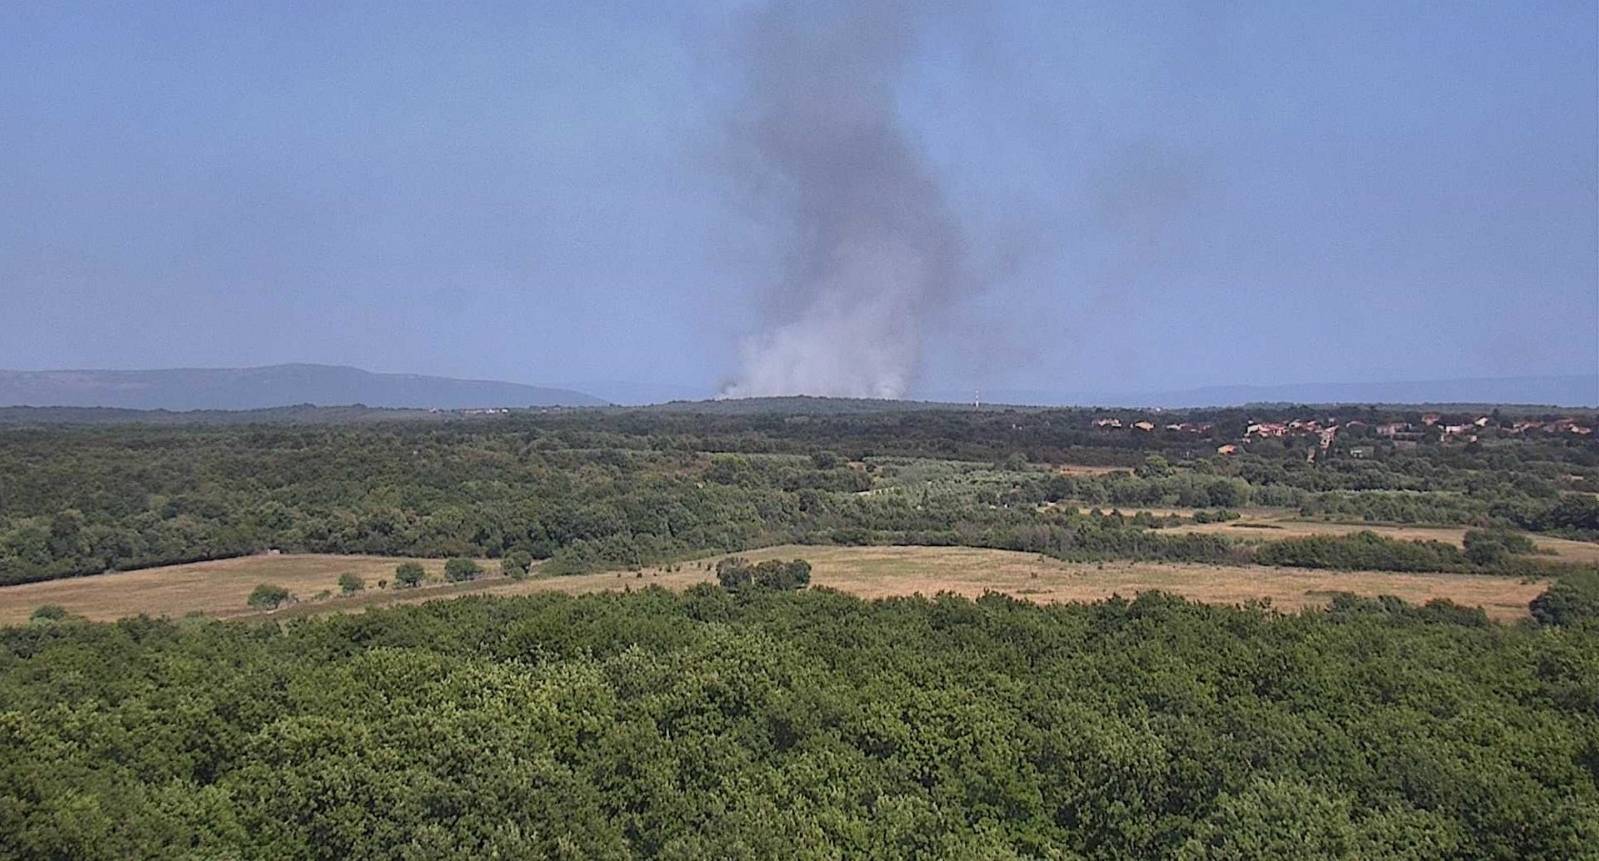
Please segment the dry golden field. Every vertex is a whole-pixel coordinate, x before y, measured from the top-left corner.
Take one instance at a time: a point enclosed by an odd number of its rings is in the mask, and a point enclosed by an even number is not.
[[[1070,563],[1026,553],[959,547],[821,547],[787,546],[743,554],[753,559],[804,558],[813,563],[813,583],[869,598],[948,591],[971,597],[993,590],[1044,603],[1097,600],[1116,594],[1130,597],[1140,591],[1163,590],[1208,603],[1234,604],[1265,597],[1284,610],[1325,603],[1332,592],[1343,591],[1366,595],[1390,594],[1418,603],[1440,597],[1483,608],[1494,618],[1511,619],[1526,615],[1528,602],[1545,587],[1541,582],[1525,583],[1516,578],[1447,574],[1405,574],[1390,572],[1341,572],[1255,566],[1124,562]],[[660,575],[668,579],[691,572]]]
[[[1465,527],[1332,522],[1300,519],[1295,512],[1286,509],[1247,508],[1239,510],[1242,518],[1232,521],[1202,524],[1189,523],[1169,528],[1172,532],[1218,534],[1239,539],[1275,540],[1322,535],[1339,535],[1368,531],[1391,538],[1405,540],[1435,540],[1462,546]],[[1548,558],[1570,563],[1599,564],[1599,543],[1528,534],[1535,545],[1549,554]],[[1144,510],[1158,517],[1173,515],[1190,518],[1201,509],[1154,506],[1137,506],[1119,507],[1108,504],[1096,507],[1103,512],[1118,511],[1128,517]],[[1078,510],[1087,514],[1093,507],[1079,506]]]
[[[303,600],[326,590],[338,595],[338,576],[349,571],[366,579],[368,591],[375,591],[378,579],[392,580],[396,566],[403,561],[418,561],[432,578],[442,578],[444,559],[409,560],[389,557],[285,554],[253,556],[0,587],[0,625],[25,621],[34,608],[44,604],[59,604],[72,613],[100,621],[139,615],[180,617],[193,611],[223,617],[256,612],[246,605],[248,594],[262,582],[283,586]],[[327,603],[331,606],[351,604],[359,599],[334,598]],[[498,572],[498,563],[480,562],[487,570]],[[447,590],[460,584],[424,587]]]
[[[1117,473],[1132,473],[1132,467],[1067,464],[1062,464],[1054,467],[1060,474],[1068,476],[1096,476]]]
[[[1176,531],[1225,535],[1234,538],[1276,540],[1321,535],[1337,535],[1368,531],[1391,538],[1406,540],[1434,540],[1461,546],[1466,529],[1462,527],[1402,525],[1382,525],[1301,520],[1269,513],[1246,512],[1241,519],[1222,523],[1186,524],[1172,528]],[[1551,554],[1548,558],[1571,563],[1599,563],[1599,543],[1579,541],[1555,537],[1528,534],[1535,545]]]
[[[1366,595],[1390,594],[1418,603],[1440,597],[1483,608],[1492,618],[1511,620],[1525,616],[1527,604],[1545,585],[1512,578],[1467,575],[1320,571],[1271,567],[1113,562],[1069,563],[1024,553],[961,547],[846,547],[782,546],[740,554],[752,559],[805,558],[813,564],[813,584],[871,598],[949,591],[973,597],[992,590],[1043,603],[1098,600],[1116,593],[1129,597],[1141,591],[1164,590],[1198,601],[1229,604],[1264,598],[1283,610],[1322,604],[1337,590]],[[494,575],[470,583],[435,584],[404,591],[374,589],[377,579],[391,579],[398,558],[286,555],[250,557],[0,588],[0,623],[22,622],[39,604],[58,603],[73,613],[103,620],[141,613],[179,617],[192,612],[224,617],[255,615],[244,603],[249,591],[263,581],[285,586],[302,599],[332,589],[339,574],[350,571],[367,578],[368,590],[353,597],[304,601],[271,614],[285,617],[427,601],[478,593],[509,595],[556,591],[572,594],[660,586],[677,590],[710,579],[716,557],[678,564],[674,572],[658,567],[566,577],[534,577],[520,582]],[[435,578],[442,569],[442,560],[420,560]]]

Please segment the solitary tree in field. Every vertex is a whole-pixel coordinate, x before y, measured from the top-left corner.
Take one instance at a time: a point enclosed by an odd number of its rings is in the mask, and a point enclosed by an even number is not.
[[[338,577],[338,584],[342,593],[346,595],[361,591],[365,588],[365,581],[359,576],[351,572],[346,572]]]
[[[1467,558],[1474,564],[1485,566],[1497,564],[1513,554],[1525,554],[1534,552],[1536,548],[1531,539],[1524,535],[1506,530],[1491,529],[1487,530],[1471,529],[1464,533],[1463,544]]]
[[[513,579],[521,579],[527,576],[532,560],[531,555],[524,550],[513,550],[502,559],[502,572]]]
[[[32,612],[30,619],[34,621],[56,621],[64,619],[68,616],[67,611],[62,606],[55,604],[46,604],[38,607]]]
[[[247,599],[248,606],[258,609],[273,610],[290,600],[291,595],[285,587],[264,583],[257,586],[251,593]]]
[[[716,566],[717,580],[723,588],[734,591],[755,587],[779,590],[800,590],[809,585],[811,568],[807,561],[798,559],[790,561],[768,560],[753,564],[742,557],[728,557],[719,561]]]
[[[420,564],[415,562],[405,562],[397,566],[395,570],[395,583],[398,588],[409,588],[419,586],[426,575]]]
[[[719,583],[724,589],[735,590],[750,586],[754,580],[753,566],[743,557],[732,556],[721,559],[716,564],[715,571]]]
[[[447,581],[454,582],[470,581],[482,574],[482,570],[473,560],[465,558],[452,558],[446,562],[444,574]]]
[[[776,560],[766,560],[755,567],[755,581],[757,585],[778,590],[800,590],[806,588],[810,582],[811,566],[807,561],[798,559],[787,562]]]

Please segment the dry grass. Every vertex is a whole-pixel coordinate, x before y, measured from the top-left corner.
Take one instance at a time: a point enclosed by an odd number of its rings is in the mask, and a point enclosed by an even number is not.
[[[1226,535],[1235,538],[1255,538],[1275,540],[1323,535],[1342,535],[1368,530],[1390,538],[1405,540],[1434,540],[1461,546],[1466,529],[1462,527],[1337,523],[1294,519],[1288,515],[1265,512],[1251,512],[1241,519],[1222,523],[1190,524],[1174,527],[1172,531]],[[1541,549],[1552,553],[1551,558],[1566,562],[1590,564],[1599,563],[1599,543],[1528,534],[1529,538]]]
[[[972,596],[995,590],[1042,603],[1098,600],[1117,593],[1129,597],[1141,591],[1163,590],[1203,602],[1230,604],[1265,598],[1283,610],[1325,604],[1331,592],[1397,596],[1417,604],[1437,597],[1483,608],[1493,619],[1510,620],[1525,617],[1527,604],[1546,584],[1475,575],[1320,571],[1271,567],[1111,562],[1067,563],[1027,553],[959,547],[826,547],[789,545],[740,554],[752,559],[805,558],[813,564],[813,583],[868,598],[949,592]],[[20,622],[39,604],[58,603],[75,613],[102,620],[141,613],[178,617],[193,611],[220,616],[249,615],[244,598],[258,582],[274,582],[304,597],[334,586],[337,575],[350,570],[368,579],[369,590],[354,597],[302,603],[276,612],[278,618],[427,601],[480,593],[508,595],[556,592],[575,594],[659,586],[678,590],[710,579],[715,557],[681,564],[676,572],[661,568],[515,581],[496,576],[469,583],[435,585],[404,591],[371,589],[377,578],[391,578],[397,558],[325,556],[260,556],[77,579],[0,588],[0,623]],[[442,570],[442,560],[420,560],[434,577]]]
[[[395,566],[404,561],[420,562],[431,578],[441,578],[444,560],[307,554],[303,555],[261,555],[19,585],[0,588],[0,625],[25,621],[34,608],[44,604],[59,604],[72,613],[101,621],[137,615],[180,617],[193,611],[221,617],[255,612],[245,604],[249,593],[260,583],[270,583],[284,587],[301,599],[309,599],[325,589],[338,595],[337,578],[347,571],[366,579],[368,591],[358,598],[336,598],[327,603],[340,606],[355,606],[366,601],[379,600],[391,591],[376,592],[377,580],[393,580]],[[498,571],[498,564],[481,563],[487,570]],[[456,588],[453,584],[432,589]]]
[[[1240,539],[1275,540],[1323,535],[1342,535],[1368,530],[1390,538],[1405,540],[1435,540],[1462,546],[1465,527],[1330,522],[1299,519],[1296,511],[1280,508],[1248,508],[1239,510],[1242,518],[1231,521],[1203,524],[1188,523],[1169,528],[1171,532],[1218,534]],[[1599,564],[1599,543],[1532,534],[1526,534],[1536,546],[1550,553],[1549,558],[1578,564]],[[1095,508],[1106,513],[1116,510],[1129,517],[1143,510],[1160,517],[1171,515],[1190,517],[1202,509],[1154,506],[1116,506],[1107,504],[1094,507],[1077,506],[1080,512],[1087,513]],[[1057,503],[1046,503],[1043,508],[1057,507]]]
[[[1064,506],[1084,514],[1097,510],[1104,514],[1118,512],[1125,516],[1130,517],[1140,512],[1147,512],[1158,517],[1175,516],[1191,518],[1200,511],[1211,512],[1216,509],[1162,506],[1120,506],[1109,504],[1086,506],[1071,502],[1061,503],[1046,502],[1040,508],[1059,508]],[[1262,507],[1257,508],[1233,509],[1247,519],[1272,520],[1290,516],[1291,512],[1287,509]]]
[[[1042,603],[1098,600],[1116,593],[1129,597],[1141,591],[1164,590],[1206,603],[1235,604],[1262,597],[1285,609],[1325,604],[1331,592],[1342,591],[1365,595],[1391,594],[1416,603],[1446,597],[1463,604],[1483,607],[1492,618],[1513,619],[1526,615],[1528,603],[1546,584],[1512,578],[1446,574],[1404,574],[1388,572],[1339,572],[1253,566],[1126,562],[1068,563],[1032,554],[971,548],[891,547],[815,547],[787,546],[746,554],[752,559],[804,557],[813,564],[813,583],[869,598],[944,591],[970,596],[996,590]]]
[[[1059,474],[1069,476],[1098,476],[1115,473],[1132,473],[1132,467],[1068,464],[1062,464],[1054,467]]]

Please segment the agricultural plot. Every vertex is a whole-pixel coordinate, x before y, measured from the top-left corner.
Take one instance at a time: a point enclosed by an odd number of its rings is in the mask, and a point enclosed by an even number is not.
[[[870,598],[951,592],[971,597],[992,590],[1039,603],[1087,602],[1159,589],[1206,603],[1235,604],[1264,599],[1285,610],[1325,604],[1334,592],[1396,596],[1417,604],[1439,597],[1483,609],[1494,619],[1513,620],[1527,616],[1527,603],[1546,585],[1541,581],[1476,575],[1313,570],[1256,566],[1129,562],[1071,563],[1027,553],[964,547],[834,547],[787,545],[738,554],[754,560],[804,558],[813,564],[812,584]],[[472,582],[428,585],[410,590],[375,589],[378,579],[391,579],[399,559],[365,556],[286,555],[258,556],[0,588],[0,623],[22,623],[39,604],[58,604],[75,614],[102,621],[137,614],[176,617],[194,613],[220,617],[263,615],[245,606],[249,591],[262,581],[284,586],[303,600],[270,614],[282,618],[436,600],[470,594],[588,593],[660,586],[676,590],[711,580],[715,557],[665,566],[518,581],[491,575]],[[362,576],[369,588],[351,597],[338,597],[337,578],[347,572]],[[435,580],[442,572],[443,560],[418,560]],[[324,590],[332,595],[314,601]]]
[[[1492,617],[1507,620],[1525,617],[1529,602],[1546,584],[1513,578],[1449,574],[1408,574],[1366,571],[1324,571],[1257,566],[1122,562],[1071,563],[1031,554],[965,547],[816,547],[786,546],[744,554],[753,560],[801,557],[813,563],[812,583],[869,598],[948,592],[974,597],[990,590],[1041,603],[1098,601],[1114,594],[1130,597],[1139,592],[1161,590],[1206,603],[1233,604],[1266,598],[1283,610],[1324,605],[1333,593],[1342,591],[1363,595],[1393,595],[1418,604],[1439,597],[1482,608]],[[670,584],[675,575],[663,574]]]
[[[1430,540],[1462,545],[1466,527],[1346,523],[1303,520],[1288,516],[1257,512],[1251,512],[1237,520],[1204,524],[1185,524],[1172,529],[1178,531],[1205,534],[1217,534],[1240,539],[1253,538],[1275,540],[1323,535],[1341,535],[1369,531],[1398,540]],[[1578,564],[1599,564],[1599,543],[1580,541],[1551,536],[1528,534],[1528,538],[1551,559]]]
[[[222,618],[256,612],[245,604],[250,592],[262,582],[284,587],[303,601],[313,601],[319,607],[353,607],[381,599],[387,593],[377,589],[378,580],[393,580],[396,565],[410,560],[421,564],[430,580],[441,579],[445,560],[314,554],[253,555],[251,556],[9,586],[0,588],[0,624],[22,623],[37,606],[52,604],[93,620],[108,620],[137,615],[180,617],[194,612]],[[362,578],[367,588],[349,598],[339,597],[339,577],[347,572]],[[423,587],[437,595],[458,594],[468,583]],[[323,592],[330,593],[326,600],[314,601]],[[483,564],[486,570],[497,571],[497,565]]]

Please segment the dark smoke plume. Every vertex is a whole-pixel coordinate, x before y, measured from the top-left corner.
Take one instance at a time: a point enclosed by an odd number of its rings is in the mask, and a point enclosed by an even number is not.
[[[943,193],[898,120],[894,86],[914,45],[914,21],[907,4],[888,2],[777,3],[752,17],[741,41],[747,78],[732,126],[736,180],[774,222],[783,243],[782,266],[769,283],[763,330],[743,343],[741,369],[723,395],[735,397],[794,394],[895,398],[905,395],[917,371],[926,330],[937,315],[971,288],[963,236],[949,213]]]

